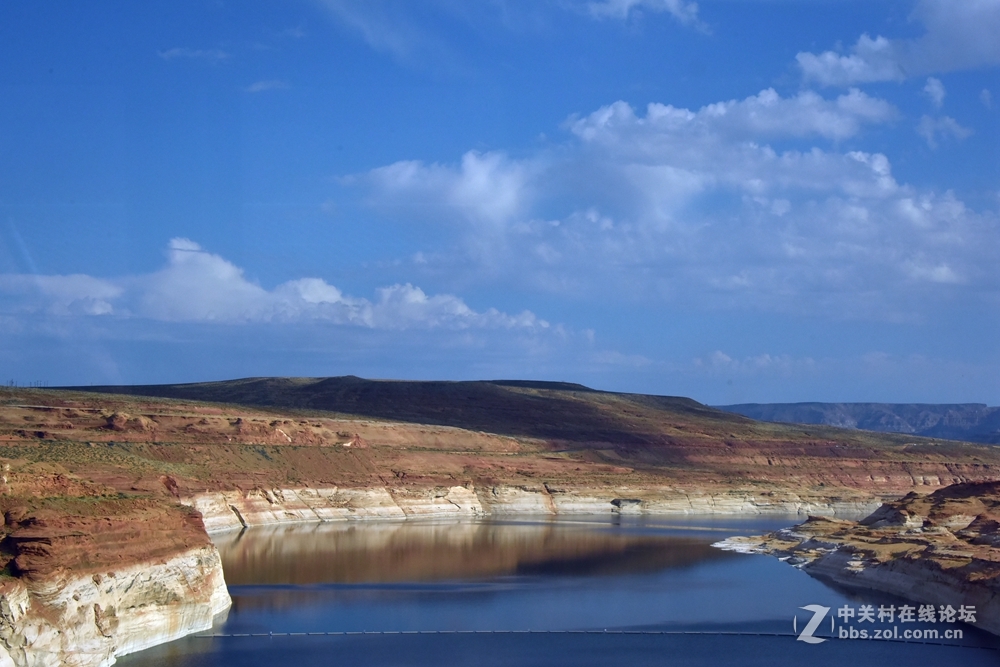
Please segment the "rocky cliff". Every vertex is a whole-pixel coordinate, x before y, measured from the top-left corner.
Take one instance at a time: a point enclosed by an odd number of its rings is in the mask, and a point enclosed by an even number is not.
[[[955,484],[927,495],[909,494],[900,500],[884,504],[866,518],[858,522],[812,516],[803,524],[755,538],[731,538],[716,545],[725,549],[775,555],[814,576],[846,587],[877,590],[920,603],[958,607],[971,604],[977,611],[977,626],[1000,635],[1000,482]]]
[[[40,667],[56,666],[95,667],[114,664],[114,657],[134,652],[202,630],[211,628],[214,616],[227,610],[230,604],[217,552],[213,547],[206,546],[155,562],[132,563],[113,572],[88,574],[76,572],[30,582],[11,580],[0,585],[0,665]]]
[[[0,577],[0,665],[22,667],[101,667],[112,664],[116,657],[212,627],[213,617],[227,610],[230,604],[218,553],[207,537],[199,515],[184,506],[155,506],[115,498],[63,503],[40,508],[17,506],[7,509],[2,550],[5,576]]]

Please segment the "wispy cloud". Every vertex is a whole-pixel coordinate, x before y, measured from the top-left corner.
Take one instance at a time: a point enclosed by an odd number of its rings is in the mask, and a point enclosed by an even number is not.
[[[789,375],[798,375],[814,370],[818,364],[812,357],[795,357],[784,354],[774,355],[766,353],[741,358],[735,358],[720,350],[716,350],[710,354],[696,358],[691,362],[694,369],[698,371],[713,374],[728,375],[735,374],[752,376],[766,374]]]
[[[221,62],[230,58],[231,54],[220,49],[197,49],[182,47],[177,47],[161,51],[157,54],[164,60],[184,59],[203,60],[211,62]]]
[[[249,93],[258,93],[277,90],[284,90],[290,88],[290,86],[287,82],[280,80],[263,80],[252,83],[243,90]]]
[[[683,0],[601,0],[587,2],[586,7],[589,14],[594,18],[603,19],[607,18],[624,20],[643,11],[654,12],[664,12],[669,14],[684,25],[705,29],[705,25],[699,20],[697,3]]]
[[[54,275],[0,274],[0,295],[6,296],[5,311],[10,312],[30,312],[41,310],[54,315],[106,315],[114,312],[114,302],[123,295],[125,289],[113,282],[82,274]]]
[[[946,91],[944,86],[940,79],[933,77],[929,77],[923,89],[924,94],[929,98],[935,107],[941,108],[946,95]]]
[[[434,40],[418,27],[417,23],[409,19],[405,11],[399,8],[395,11],[383,0],[376,0],[361,2],[354,0],[318,0],[320,5],[326,9],[330,15],[340,23],[361,36],[368,45],[375,50],[387,53],[401,59],[410,59],[419,52],[433,46]]]
[[[930,148],[938,148],[938,140],[962,140],[972,135],[974,130],[962,126],[953,118],[948,116],[934,117],[923,115],[917,126],[917,132],[926,142]]]
[[[303,26],[302,25],[287,28],[278,32],[278,36],[281,37],[293,39],[303,39],[307,34]]]
[[[407,66],[430,67],[445,71],[464,71],[469,65],[463,54],[463,40],[457,40],[454,29],[463,27],[479,36],[485,31],[504,30],[518,32],[535,29],[548,23],[545,16],[551,13],[573,12],[599,20],[619,21],[632,20],[643,14],[667,14],[682,25],[707,33],[709,28],[699,17],[697,3],[687,0],[545,0],[533,3],[519,3],[497,0],[470,3],[457,0],[432,0],[422,3],[414,3],[407,0],[313,0],[335,22],[364,41],[372,50],[387,54]],[[443,20],[451,29],[447,32],[441,30],[442,21],[429,20],[432,16]]]

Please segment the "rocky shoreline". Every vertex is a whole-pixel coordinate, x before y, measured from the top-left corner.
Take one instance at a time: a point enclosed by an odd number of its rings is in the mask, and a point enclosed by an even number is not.
[[[810,513],[857,516],[873,509],[879,502],[868,499],[809,496],[791,493],[771,493],[766,496],[738,490],[714,493],[676,489],[555,489],[544,486],[534,487],[500,485],[488,487],[462,486],[419,488],[378,487],[372,488],[297,488],[220,491],[197,494],[180,501],[199,511],[209,533],[241,529],[245,527],[284,524],[383,519],[452,518],[494,515],[594,515],[627,514],[692,515],[699,514],[752,515],[806,515]]]
[[[857,522],[812,516],[803,524],[757,537],[732,537],[715,545],[728,550],[773,555],[819,579],[849,588],[880,591],[918,603],[957,607],[972,606],[977,610],[976,627],[1000,636],[1000,482],[954,484],[927,495],[909,494],[897,501],[886,503],[866,518]]]

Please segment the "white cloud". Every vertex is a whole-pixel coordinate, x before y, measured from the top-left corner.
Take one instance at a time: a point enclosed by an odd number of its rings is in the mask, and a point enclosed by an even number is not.
[[[138,318],[167,322],[212,323],[232,324],[274,322],[322,322],[378,329],[513,329],[533,331],[549,328],[549,324],[528,311],[512,316],[492,308],[480,313],[469,307],[461,298],[448,294],[430,295],[410,284],[379,288],[376,301],[346,296],[339,289],[318,278],[305,278],[289,281],[269,290],[247,279],[242,269],[220,256],[208,252],[189,239],[175,238],[168,245],[167,266],[154,273],[118,279],[101,279],[83,275],[57,276],[33,276],[0,274],[0,308],[7,312],[58,315],[103,315],[129,319]]]
[[[136,309],[139,315],[164,321],[202,321],[231,322],[270,319],[274,304],[270,294],[260,286],[246,280],[241,269],[219,256],[206,252],[197,244],[187,239],[175,238],[169,244],[167,266],[159,271],[136,279]]]
[[[743,100],[732,100],[692,110],[651,103],[642,114],[621,101],[566,121],[570,142],[516,160],[501,153],[468,153],[457,166],[403,161],[353,179],[371,189],[370,201],[393,208],[393,218],[454,225],[463,233],[459,247],[425,258],[432,266],[443,261],[473,267],[473,280],[504,280],[513,285],[580,298],[686,302],[702,307],[729,307],[816,313],[828,316],[909,320],[928,310],[940,291],[968,288],[1000,292],[1000,249],[995,242],[996,213],[971,211],[952,194],[917,189],[896,180],[889,157],[881,153],[837,150],[835,142],[854,139],[866,125],[890,122],[897,114],[892,105],[854,90],[831,100],[807,91],[787,98],[767,90]],[[933,136],[957,131],[935,120]]]
[[[795,57],[805,79],[816,81],[821,84],[843,86],[876,81],[900,81],[914,76],[1000,65],[1000,41],[995,36],[1000,33],[1000,0],[920,0],[911,18],[925,26],[925,33],[916,39],[891,39],[881,36],[873,38],[864,33],[847,54],[828,51],[818,54],[802,52]]]
[[[730,138],[758,140],[779,137],[800,137],[819,136],[831,139],[843,139],[856,135],[864,123],[882,123],[895,118],[897,112],[891,104],[854,89],[834,100],[828,100],[811,91],[804,91],[793,97],[783,98],[772,88],[742,100],[731,100],[708,105],[695,112],[657,103],[648,104],[646,117],[638,120],[629,104],[619,101],[572,123],[571,130],[585,140],[592,140],[606,129],[630,126],[646,126],[661,133],[672,133],[683,128],[685,132],[724,135]]]
[[[226,60],[231,57],[230,54],[220,49],[197,49],[178,47],[158,52],[158,54],[163,60],[185,59],[204,60],[212,62],[220,62]]]
[[[988,109],[992,109],[992,96],[989,90],[984,88],[980,93],[980,100],[984,106]]]
[[[943,83],[938,79],[934,77],[929,77],[924,87],[923,91],[933,103],[935,107],[940,108],[943,104],[946,93]]]
[[[481,153],[471,151],[464,154],[458,169],[438,164],[427,164],[417,161],[402,161],[370,171],[364,180],[376,186],[381,195],[390,197],[387,203],[416,201],[426,204],[436,204],[458,213],[468,220],[489,225],[498,225],[513,219],[524,211],[531,198],[529,180],[535,167],[530,164],[511,160],[501,152]]]
[[[540,155],[515,161],[502,152],[466,152],[458,165],[427,164],[419,161],[400,161],[349,180],[371,186],[377,194],[372,200],[380,207],[407,207],[414,215],[444,220],[459,218],[480,228],[480,233],[508,230],[513,223],[521,221],[520,232],[531,233],[526,220],[538,199],[557,191],[579,187],[579,178],[596,179],[595,192],[609,191],[611,196],[645,210],[647,220],[671,218],[686,203],[722,180],[753,192],[767,187],[755,175],[760,168],[782,171],[784,179],[826,187],[828,162],[844,162],[860,174],[856,182],[844,184],[854,192],[870,187],[868,167],[854,168],[855,160],[819,152],[778,154],[768,147],[755,144],[749,139],[822,137],[838,140],[855,136],[865,124],[885,123],[897,115],[893,106],[854,89],[829,101],[810,91],[785,99],[769,88],[756,96],[710,105],[696,111],[651,103],[642,118],[625,102],[617,102],[581,118],[572,118],[566,127],[580,139],[585,153],[613,153],[580,165],[581,154],[568,157],[588,173],[576,173],[564,155]],[[536,256],[553,258],[553,251],[540,246],[533,251]],[[782,199],[774,210],[785,213],[791,203]],[[725,153],[726,163],[718,163],[719,152]],[[881,184],[891,187],[891,178]]]
[[[586,3],[587,12],[593,17],[600,18],[626,19],[631,15],[643,10],[653,12],[665,12],[670,14],[682,24],[703,27],[698,18],[698,6],[696,2],[687,2],[683,0],[600,0]]]
[[[802,51],[796,55],[796,59],[805,79],[818,81],[821,85],[849,85],[876,81],[901,80],[906,79],[906,74],[899,62],[894,44],[882,36],[873,39],[867,34],[863,34],[853,48],[851,55],[841,55],[829,50],[819,55]]]
[[[528,311],[513,316],[502,313],[492,308],[482,313],[476,313],[457,297],[450,295],[429,296],[409,283],[378,289],[378,299],[371,308],[371,326],[390,329],[442,327],[463,329],[472,327],[513,329],[518,328],[548,328],[549,324]]]
[[[962,140],[972,135],[973,131],[969,128],[961,126],[955,119],[948,116],[934,118],[924,114],[917,126],[917,133],[924,138],[930,148],[937,148],[939,139]]]
[[[245,92],[253,93],[257,93],[275,90],[282,90],[287,89],[290,87],[287,82],[279,80],[261,80],[251,84],[245,88]]]
[[[789,187],[828,191],[832,184],[846,195],[890,191],[896,187],[883,156],[831,153],[815,148],[805,151],[788,150],[780,153],[759,140],[784,140],[818,136],[837,140],[856,135],[863,123],[884,122],[896,116],[892,106],[853,90],[835,100],[824,100],[810,91],[785,99],[769,89],[747,99],[709,105],[695,112],[660,104],[649,104],[645,116],[639,116],[627,103],[618,102],[571,121],[568,129],[581,140],[589,169],[598,171],[622,203],[631,202],[636,215],[648,220],[672,217],[704,193],[727,188],[752,197],[770,197]],[[789,198],[780,196],[779,210],[792,203]]]

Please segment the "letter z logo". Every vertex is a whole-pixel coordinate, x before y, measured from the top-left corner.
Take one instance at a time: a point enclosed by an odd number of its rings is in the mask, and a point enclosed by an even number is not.
[[[817,629],[831,608],[819,605],[811,604],[800,608],[813,613],[812,617],[797,637],[797,641],[801,641],[812,644],[818,644],[826,641],[826,638],[815,637],[813,634]],[[793,621],[793,628],[797,630],[797,616]]]

